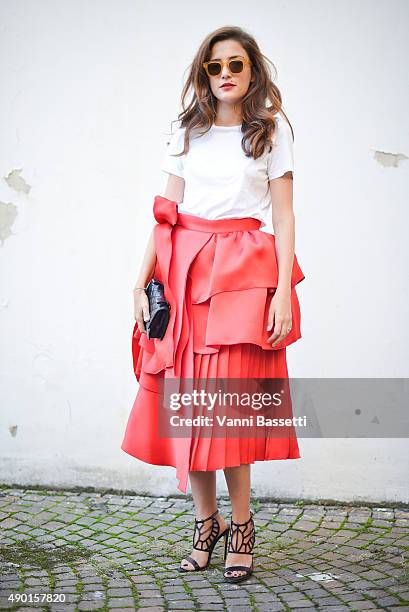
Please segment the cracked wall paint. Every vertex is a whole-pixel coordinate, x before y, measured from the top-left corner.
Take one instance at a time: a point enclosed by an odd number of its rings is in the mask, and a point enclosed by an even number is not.
[[[9,202],[7,203],[0,201],[0,245],[2,246],[5,240],[13,234],[11,228],[14,223],[18,213],[17,207],[13,203]]]
[[[14,425],[9,427],[9,430],[12,437],[16,437],[17,433],[18,426],[16,425]]]
[[[31,187],[25,180],[22,176],[20,176],[23,169],[22,168],[18,169],[14,169],[4,178],[8,185],[13,189],[18,192],[22,192],[28,194],[30,191]]]
[[[374,157],[377,162],[384,167],[398,167],[399,162],[403,160],[408,159],[408,156],[400,153],[392,153],[375,150],[374,153]]]

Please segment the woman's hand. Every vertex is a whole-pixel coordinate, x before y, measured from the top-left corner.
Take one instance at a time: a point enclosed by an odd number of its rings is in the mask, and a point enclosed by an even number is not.
[[[145,324],[143,323],[149,321],[150,317],[149,306],[149,301],[144,289],[140,288],[138,289],[134,289],[133,293],[134,295],[134,317],[138,325],[138,327],[141,333],[146,333]]]
[[[275,346],[283,340],[288,334],[291,329],[292,325],[291,294],[291,290],[285,291],[284,292],[277,289],[270,303],[268,318],[267,331],[271,330],[274,324],[273,334],[271,334],[267,340],[267,342],[272,342],[272,346]]]

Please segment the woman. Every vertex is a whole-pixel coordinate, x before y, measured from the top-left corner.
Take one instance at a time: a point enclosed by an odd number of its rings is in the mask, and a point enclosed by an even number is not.
[[[266,60],[253,37],[239,27],[222,27],[207,36],[195,56],[182,95],[181,125],[173,135],[161,168],[169,174],[164,196],[155,196],[154,213],[157,222],[150,238],[134,291],[135,325],[133,339],[134,368],[140,387],[130,415],[121,449],[129,454],[151,464],[175,466],[181,492],[185,492],[189,475],[196,514],[193,536],[193,550],[181,563],[178,571],[198,571],[208,566],[215,543],[225,537],[225,580],[237,583],[252,574],[255,530],[250,504],[250,465],[256,461],[300,458],[296,434],[278,438],[249,438],[226,436],[203,437],[190,435],[170,437],[157,435],[164,414],[158,408],[159,382],[165,379],[209,379],[213,377],[257,379],[288,378],[285,347],[300,338],[300,312],[295,287],[304,277],[294,253],[294,218],[292,200],[293,141],[292,130],[282,110],[280,92],[272,82]],[[170,319],[163,339],[147,338],[144,323],[149,320],[149,304],[144,289],[152,277],[162,280],[170,307]],[[216,469],[224,470],[232,507],[230,523],[217,511]],[[271,213],[275,236],[260,230]],[[191,102],[185,107],[185,98],[190,88],[194,92]]]

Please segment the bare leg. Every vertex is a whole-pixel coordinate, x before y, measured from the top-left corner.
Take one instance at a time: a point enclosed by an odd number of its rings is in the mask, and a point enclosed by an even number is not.
[[[251,473],[249,464],[244,464],[237,467],[224,468],[224,472],[232,506],[232,520],[238,523],[243,523],[249,519],[250,515],[250,485]],[[248,554],[228,553],[225,565],[226,568],[233,565],[246,565],[251,566],[252,559],[252,555]],[[246,574],[241,570],[235,570],[228,575],[236,576]],[[233,541],[233,545],[236,547],[240,546],[241,540],[240,534],[237,542]],[[251,532],[251,525],[248,525],[244,535]]]
[[[217,507],[216,490],[216,471],[190,471],[189,475],[195,507],[195,516],[198,520],[206,518],[216,511]],[[189,556],[195,559],[200,566],[206,565],[209,553],[208,552],[199,550],[192,548],[192,552]],[[212,526],[212,520],[204,522],[202,538],[203,539],[210,534]],[[221,533],[227,528],[228,524],[219,513],[215,518],[217,519],[220,529],[219,533]],[[191,571],[195,569],[193,565],[188,561],[182,559],[181,566],[186,570]]]

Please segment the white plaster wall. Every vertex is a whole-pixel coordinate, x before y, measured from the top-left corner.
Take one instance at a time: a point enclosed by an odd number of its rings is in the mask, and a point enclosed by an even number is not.
[[[278,68],[278,82],[295,134],[296,167],[295,174],[296,252],[306,278],[297,289],[302,309],[302,339],[287,350],[291,377],[408,377],[408,368],[408,135],[408,4],[403,0],[370,2],[260,1],[250,7],[247,1],[206,2],[206,10],[198,14],[187,1],[177,3],[94,0],[5,0],[1,3],[0,228],[4,240],[0,250],[1,365],[0,480],[5,483],[104,486],[164,494],[177,493],[174,468],[149,466],[125,454],[119,447],[137,389],[131,361],[132,289],[151,225],[153,197],[163,189],[167,177],[158,170],[172,119],[176,119],[184,73],[204,35],[218,26],[232,23],[248,28]],[[252,469],[254,493],[274,496],[408,502],[408,439],[300,439],[302,460],[259,463]],[[219,472],[219,492],[225,492],[224,476]]]

